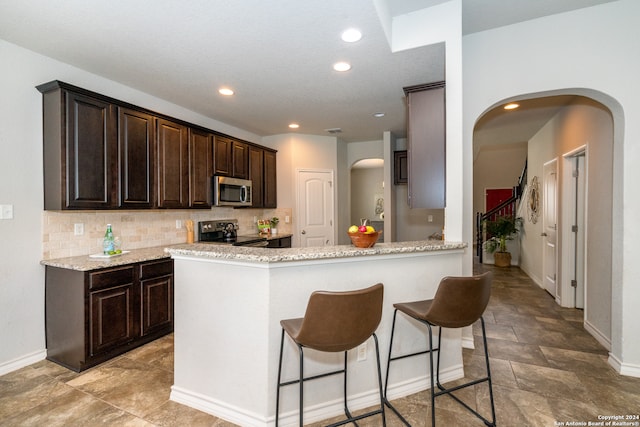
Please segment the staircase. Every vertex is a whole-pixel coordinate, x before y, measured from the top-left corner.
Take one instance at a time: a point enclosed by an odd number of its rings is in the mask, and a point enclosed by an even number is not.
[[[476,255],[480,264],[483,262],[483,247],[485,239],[484,227],[483,225],[485,221],[492,221],[502,216],[516,216],[516,210],[519,202],[523,195],[527,181],[527,162],[525,159],[525,163],[517,184],[512,190],[512,196],[492,209],[485,213],[477,212],[476,215]]]

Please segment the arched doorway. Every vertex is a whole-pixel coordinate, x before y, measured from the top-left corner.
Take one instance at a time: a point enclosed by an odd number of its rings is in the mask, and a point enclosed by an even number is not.
[[[488,109],[476,123],[474,130],[474,207],[479,202],[476,195],[484,179],[475,167],[486,155],[495,158],[495,170],[500,170],[499,163],[509,156],[504,155],[510,144],[526,144],[528,169],[526,178],[529,184],[534,177],[542,180],[544,164],[556,160],[558,165],[557,205],[558,209],[556,269],[557,284],[556,301],[563,306],[575,306],[575,289],[572,285],[573,276],[569,273],[575,266],[566,260],[574,257],[569,241],[575,238],[573,229],[575,225],[567,214],[571,190],[565,169],[570,164],[562,160],[583,147],[585,154],[585,207],[584,230],[586,242],[583,261],[585,289],[584,326],[605,348],[611,349],[612,343],[613,271],[612,264],[602,260],[611,260],[615,253],[614,224],[618,219],[614,216],[616,199],[614,183],[617,172],[615,168],[614,119],[615,115],[610,106],[620,106],[614,102],[606,104],[600,101],[611,99],[597,92],[581,93],[569,90],[550,94],[531,94],[505,100]],[[520,210],[518,215],[525,219],[521,240],[520,266],[538,285],[543,286],[544,257],[543,248],[545,236],[541,221],[534,222],[526,215],[526,211]],[[519,103],[522,110],[505,111],[502,106],[512,101]]]

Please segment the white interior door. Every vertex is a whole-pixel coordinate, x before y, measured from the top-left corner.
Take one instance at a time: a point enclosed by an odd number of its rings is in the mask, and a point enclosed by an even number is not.
[[[542,233],[543,241],[543,286],[555,299],[557,296],[557,195],[557,160],[555,159],[544,164],[543,171],[543,204],[542,208],[543,216],[543,229]]]
[[[585,158],[584,154],[575,157],[575,171],[574,175],[576,179],[575,222],[576,227],[574,228],[575,238],[575,259],[574,263],[575,297],[575,308],[585,308],[585,302],[585,233],[586,229],[585,212],[586,189]]]
[[[333,171],[299,170],[297,177],[297,189],[298,193],[297,202],[297,208],[299,220],[297,229],[301,247],[310,247],[330,245],[334,245],[334,233],[333,202],[334,198],[333,179]]]

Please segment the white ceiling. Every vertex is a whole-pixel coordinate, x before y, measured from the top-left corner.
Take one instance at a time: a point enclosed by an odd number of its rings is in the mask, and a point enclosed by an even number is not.
[[[380,23],[373,0],[109,0],[0,0],[0,38],[15,44],[154,95],[212,118],[263,136],[290,132],[287,125],[292,122],[300,123],[299,133],[329,135],[326,129],[341,128],[340,138],[347,142],[377,140],[388,130],[404,138],[406,125],[403,87],[444,79],[444,46],[440,44],[392,53]],[[463,0],[463,30],[465,34],[610,1],[606,0]],[[384,0],[394,16],[433,6],[446,0]],[[349,27],[358,27],[364,34],[362,41],[349,45],[340,40],[340,32]],[[332,71],[332,64],[340,59],[352,62],[353,69],[345,74]],[[223,84],[232,87],[236,93],[232,98],[222,98],[216,91]],[[385,112],[386,116],[379,119],[371,115],[376,112]]]

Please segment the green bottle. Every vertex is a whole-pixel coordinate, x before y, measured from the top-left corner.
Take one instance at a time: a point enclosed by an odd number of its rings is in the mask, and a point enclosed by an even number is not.
[[[103,252],[105,255],[109,255],[113,253],[115,249],[113,231],[112,233],[112,228],[111,224],[107,224],[107,228],[103,241]]]

